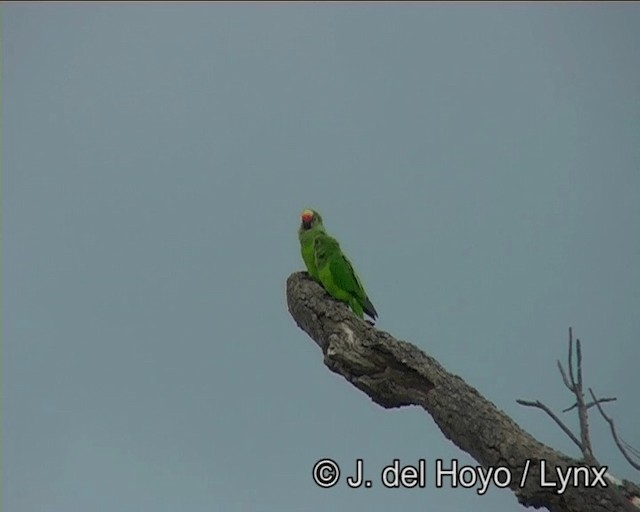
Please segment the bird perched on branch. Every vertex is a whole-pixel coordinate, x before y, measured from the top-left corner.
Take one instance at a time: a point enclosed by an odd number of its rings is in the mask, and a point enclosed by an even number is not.
[[[328,235],[324,227],[321,215],[314,210],[306,209],[301,213],[301,224],[298,231],[302,256],[309,274],[314,279],[319,282],[332,297],[349,305],[357,317],[364,318],[364,312],[374,320],[378,317],[378,313],[368,297],[360,280],[352,265],[341,249],[336,239]]]

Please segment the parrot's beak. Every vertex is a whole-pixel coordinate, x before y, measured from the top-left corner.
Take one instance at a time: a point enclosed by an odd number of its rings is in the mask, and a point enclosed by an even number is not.
[[[313,213],[309,211],[304,211],[301,217],[302,221],[302,227],[306,230],[310,229],[313,219]]]

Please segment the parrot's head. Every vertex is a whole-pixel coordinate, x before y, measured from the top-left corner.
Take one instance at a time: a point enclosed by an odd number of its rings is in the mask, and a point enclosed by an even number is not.
[[[312,229],[320,228],[323,229],[323,225],[322,218],[319,213],[313,210],[309,209],[305,209],[301,214],[301,222],[300,231],[306,231]]]

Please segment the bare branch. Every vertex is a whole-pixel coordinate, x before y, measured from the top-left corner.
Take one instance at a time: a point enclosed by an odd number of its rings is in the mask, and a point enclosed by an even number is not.
[[[519,399],[515,401],[520,405],[538,408],[542,410],[548,414],[576,445],[582,452],[583,448],[580,442],[571,431],[555,414],[550,408],[538,400],[536,401],[527,401]]]
[[[596,398],[593,390],[589,387],[589,391],[600,413],[605,420],[609,425],[611,433],[618,448],[629,464],[637,470],[640,470],[640,464],[636,462],[632,459],[623,445],[617,434],[614,422],[604,411],[600,404]],[[628,447],[628,443],[624,442]],[[637,451],[634,447],[633,451]]]
[[[620,439],[621,442],[626,448],[628,450],[632,453],[637,457],[640,458],[640,450],[637,449],[622,439]]]
[[[568,366],[570,378],[571,386],[571,391],[575,393],[576,386],[576,382],[574,377],[573,366],[573,342],[572,329],[573,328],[569,327],[569,339],[568,362]]]
[[[582,362],[581,343],[579,339],[576,339],[576,343],[577,363],[578,381],[579,385],[581,385],[583,381],[582,380]]]
[[[579,339],[576,339],[577,367],[577,376],[578,378],[577,385],[574,390],[578,411],[580,427],[581,440],[583,457],[588,462],[592,464],[596,462],[595,458],[593,454],[589,432],[588,417],[588,413],[584,401],[582,370],[582,361],[581,344]]]
[[[559,360],[557,360],[557,364],[564,383],[568,390],[572,392],[574,392],[573,388],[568,379],[564,369],[561,364]]]
[[[603,403],[616,401],[618,399],[615,397],[610,397],[606,398],[602,398],[598,400],[598,403]],[[569,412],[577,407],[578,405],[579,404],[575,403],[573,405],[561,411],[564,413]],[[590,409],[592,407],[596,405],[596,402],[589,402],[589,403],[585,405],[586,409]]]

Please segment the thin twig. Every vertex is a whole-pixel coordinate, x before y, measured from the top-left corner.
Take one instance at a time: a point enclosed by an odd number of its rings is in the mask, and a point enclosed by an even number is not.
[[[611,433],[618,448],[630,465],[636,469],[640,471],[640,466],[637,462],[633,461],[623,446],[621,441],[618,437],[615,426],[614,421],[608,416],[606,414],[598,402],[592,389],[589,387],[589,391],[600,413],[605,420],[610,426]],[[628,447],[628,443],[624,442],[626,443]],[[633,449],[634,451],[638,450]]]
[[[572,386],[571,385],[568,379],[564,369],[561,364],[559,360],[557,360],[557,364],[564,383],[565,385],[569,390],[569,391],[573,392]]]
[[[573,328],[569,327],[569,341],[568,362],[568,366],[570,378],[571,386],[572,386],[571,391],[575,393],[576,385],[573,370],[573,356],[572,352],[573,348],[573,342],[572,329]]]
[[[571,431],[548,407],[538,400],[536,401],[527,401],[519,399],[515,401],[520,405],[538,408],[542,410],[548,414],[556,423],[570,438],[578,447],[582,452],[583,450],[581,443]]]
[[[640,450],[637,449],[622,439],[620,439],[621,443],[627,447],[625,448],[635,455],[636,457],[640,458]]]
[[[603,403],[616,401],[618,399],[615,397],[609,397],[605,398],[598,399],[598,403]],[[564,413],[568,412],[574,409],[578,406],[577,402],[570,406],[570,407],[563,410],[561,411]],[[590,409],[590,408],[595,406],[597,402],[589,402],[589,403],[585,405],[586,409]]]
[[[577,360],[578,380],[579,384],[582,384],[582,362],[581,343],[579,339],[576,339],[576,346]]]

